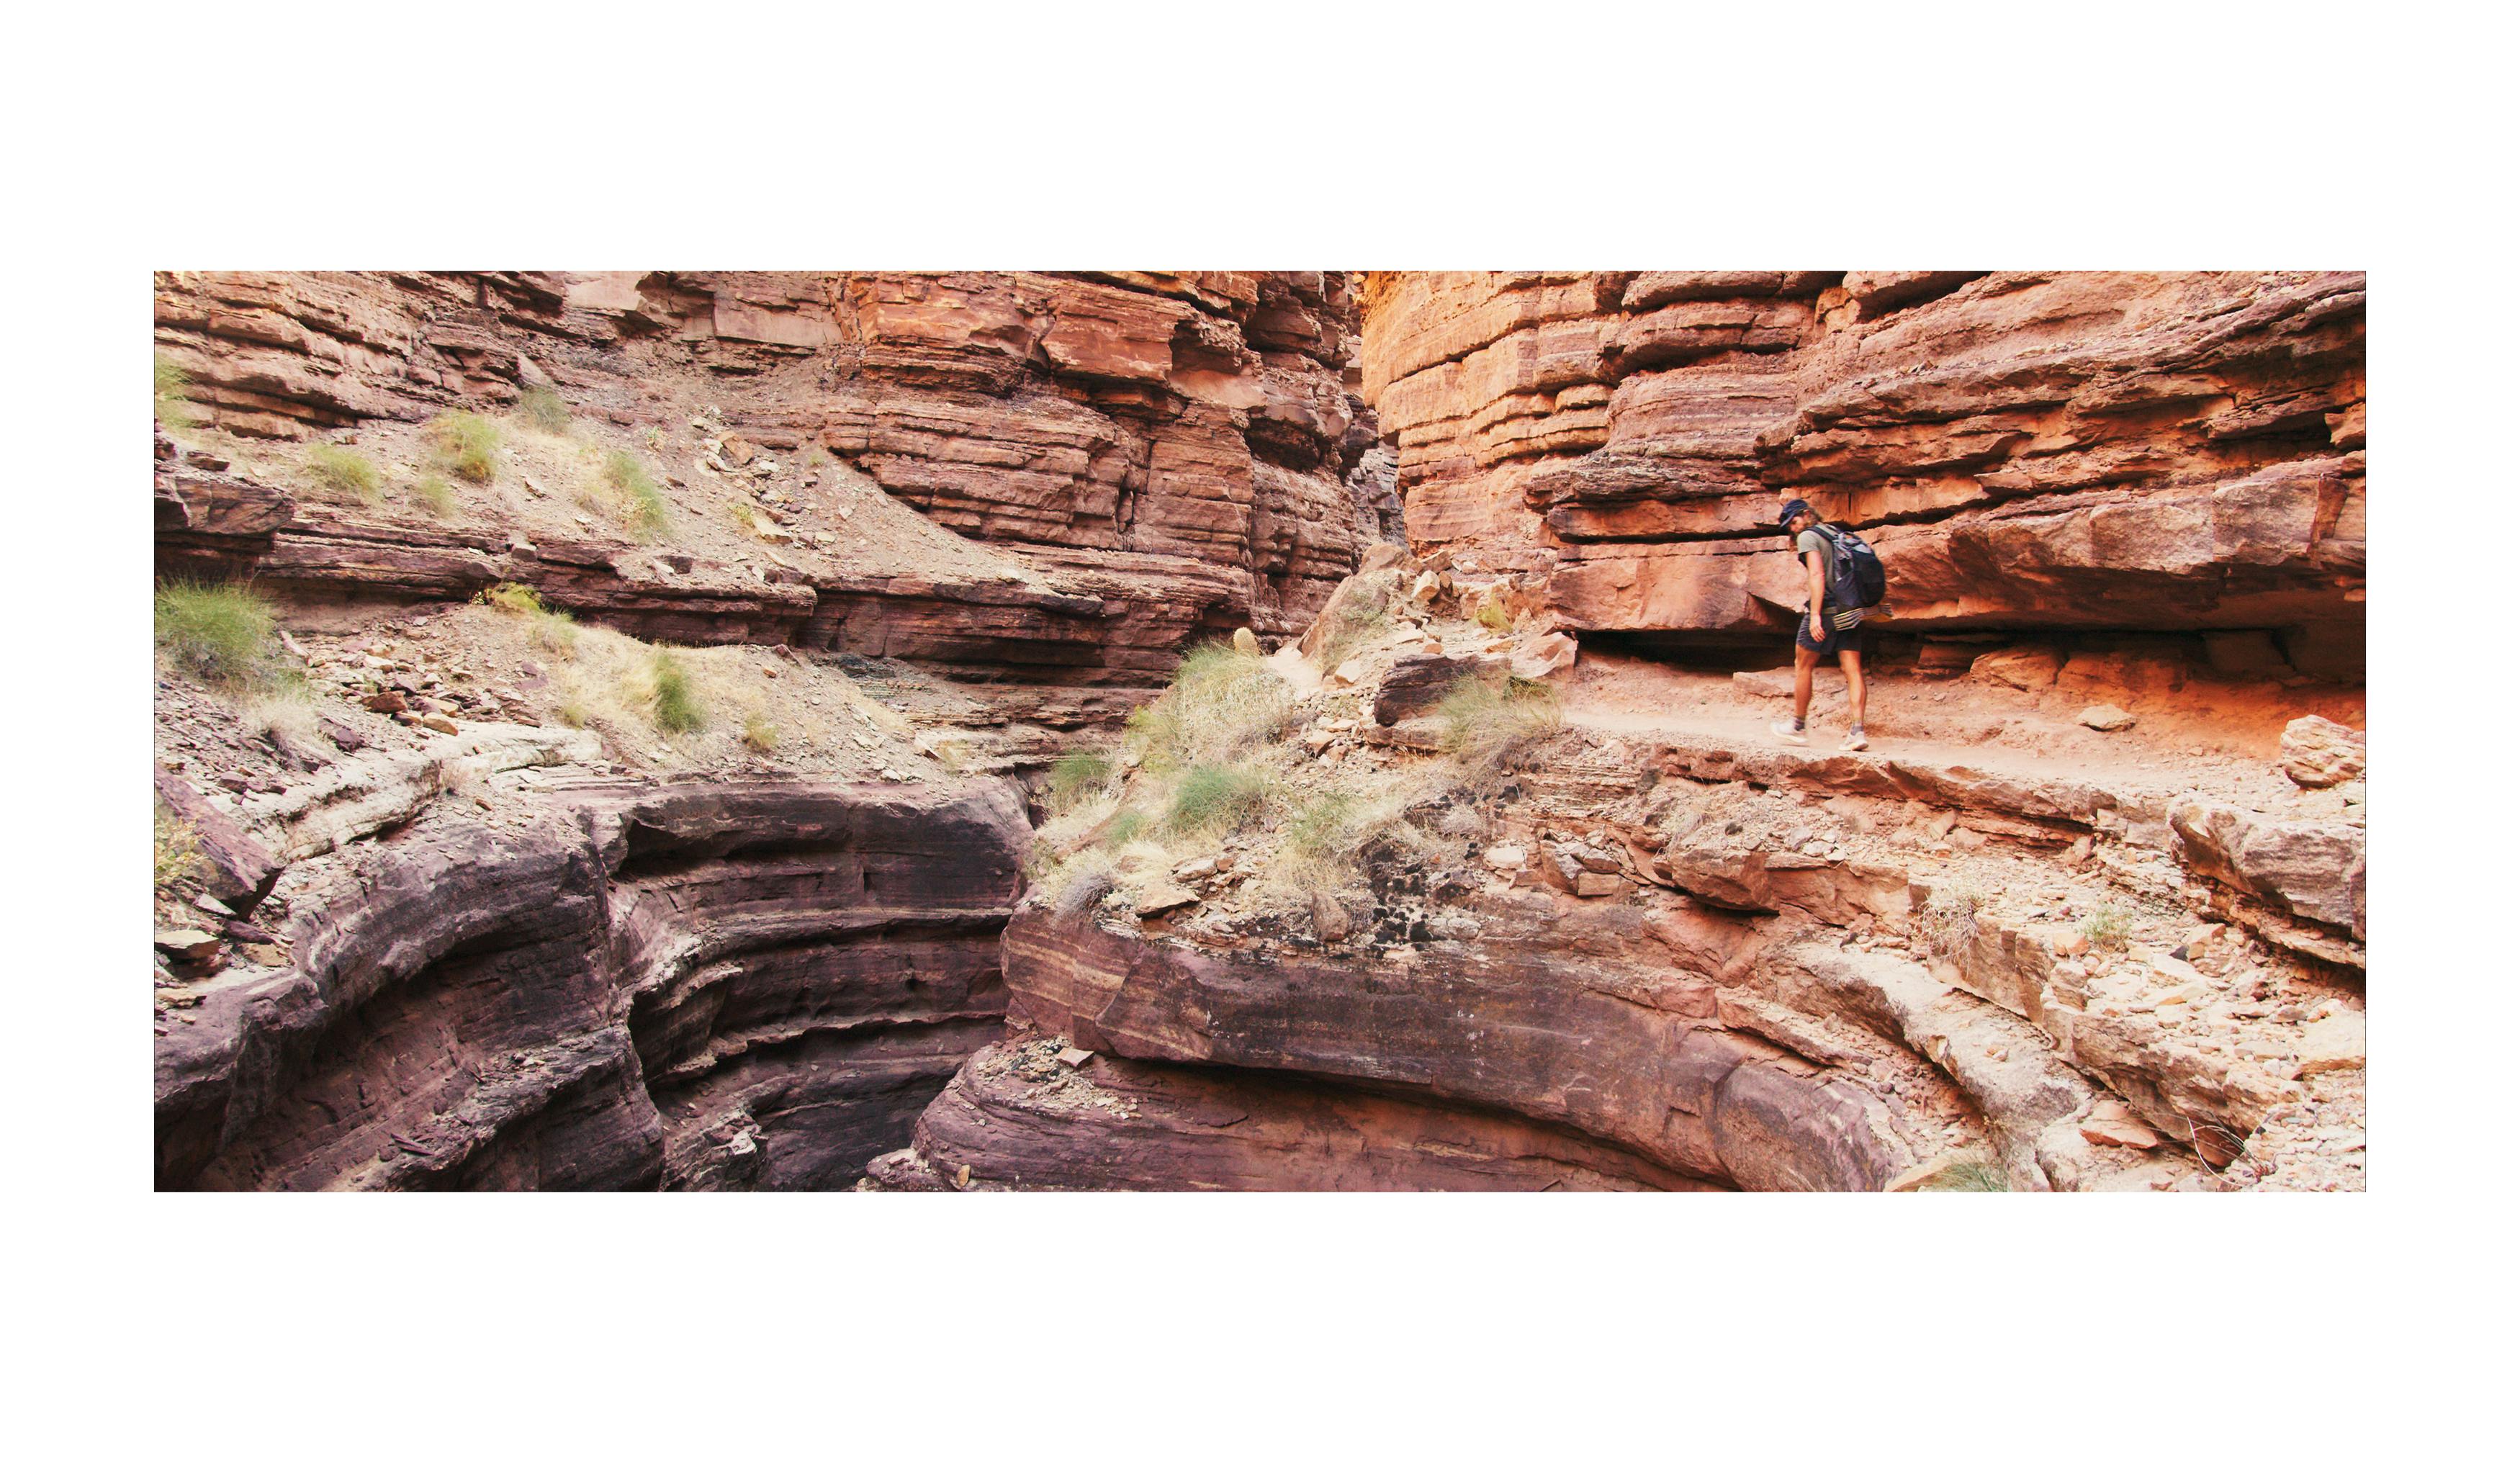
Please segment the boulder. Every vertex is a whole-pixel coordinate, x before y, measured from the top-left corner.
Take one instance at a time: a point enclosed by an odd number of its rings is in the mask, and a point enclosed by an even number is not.
[[[2348,782],[2363,776],[2367,767],[2367,734],[2313,714],[2296,719],[2287,725],[2278,742],[2282,768],[2287,776],[2300,786],[2318,788]]]
[[[2095,1144],[2147,1150],[2157,1147],[2161,1141],[2161,1136],[2124,1103],[2111,1100],[2103,1100],[2094,1104],[2092,1111],[2080,1125],[2079,1131],[2085,1139]]]
[[[1430,711],[1465,678],[1475,678],[1502,685],[1507,669],[1497,661],[1464,656],[1414,655],[1399,658],[1385,674],[1372,709],[1374,722],[1387,728],[1404,719]]]
[[[177,776],[161,768],[155,772],[156,796],[174,815],[191,826],[207,869],[204,877],[205,891],[239,914],[248,913],[270,892],[284,866],[262,845]]]
[[[2340,1008],[2303,1027],[2298,1048],[2303,1076],[2364,1067],[2365,1018],[2362,1013]]]
[[[1553,632],[1544,636],[1512,654],[1509,663],[1510,674],[1521,679],[1537,681],[1571,668],[1576,662],[1580,647],[1574,638],[1562,633]]]
[[[2364,830],[2352,824],[2284,820],[2220,802],[2194,798],[2172,806],[2169,820],[2182,859],[2198,872],[2241,893],[2251,894],[2296,915],[2349,931],[2357,941],[2364,939],[2366,841]]]
[[[1968,674],[1972,678],[1996,683],[2034,692],[2046,689],[2054,685],[2065,659],[2062,653],[2048,646],[2002,650],[1979,656],[1970,665]]]
[[[2111,703],[2099,703],[2085,708],[2076,719],[2083,725],[2098,731],[2111,732],[2129,730],[2137,724],[2137,717],[2124,709]]]

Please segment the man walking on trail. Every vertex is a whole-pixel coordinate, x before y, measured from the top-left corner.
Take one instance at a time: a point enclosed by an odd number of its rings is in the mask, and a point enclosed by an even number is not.
[[[1868,747],[1864,725],[1866,690],[1862,663],[1867,610],[1860,606],[1854,587],[1840,582],[1838,568],[1826,537],[1828,531],[1807,502],[1796,498],[1782,507],[1779,525],[1794,538],[1796,551],[1806,569],[1809,598],[1795,638],[1795,687],[1793,718],[1773,724],[1773,732],[1789,743],[1808,745],[1807,721],[1812,696],[1814,671],[1824,655],[1834,654],[1846,678],[1851,724],[1842,749],[1857,752]]]

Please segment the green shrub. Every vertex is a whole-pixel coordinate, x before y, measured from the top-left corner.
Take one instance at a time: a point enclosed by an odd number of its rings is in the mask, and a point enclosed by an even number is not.
[[[1111,758],[1100,752],[1076,750],[1062,755],[1051,768],[1047,783],[1050,807],[1055,812],[1063,811],[1095,795],[1110,781],[1113,770]]]
[[[198,419],[189,399],[190,374],[177,362],[161,352],[154,357],[154,414],[158,422],[169,428],[191,427],[197,423]]]
[[[1278,794],[1278,779],[1267,771],[1246,767],[1192,766],[1183,776],[1174,790],[1166,821],[1168,828],[1182,832],[1237,830],[1260,817]]]
[[[417,479],[412,488],[413,498],[424,510],[436,517],[445,518],[454,516],[460,507],[451,486],[442,475],[435,472],[427,472]]]
[[[529,387],[520,394],[516,404],[516,413],[534,428],[551,435],[566,435],[571,428],[570,411],[558,393],[549,387]]]
[[[1253,744],[1282,736],[1294,707],[1290,688],[1264,661],[1236,653],[1228,643],[1210,642],[1192,648],[1182,661],[1166,693],[1129,716],[1126,740],[1151,775],[1165,776],[1193,764],[1229,765]]]
[[[1563,715],[1555,690],[1541,683],[1510,677],[1501,686],[1476,676],[1464,676],[1435,708],[1445,727],[1444,745],[1464,772],[1476,777],[1496,770],[1530,744],[1553,734],[1564,728]]]
[[[155,598],[155,642],[176,667],[207,683],[239,690],[281,685],[289,679],[279,664],[275,617],[271,605],[258,595],[242,584],[209,585],[176,582],[159,585]]]
[[[444,473],[477,483],[489,483],[496,475],[496,453],[502,440],[497,423],[486,417],[466,411],[442,415],[430,423],[427,433],[431,466]]]
[[[2002,1169],[1990,1164],[1974,1161],[1955,1165],[1920,1187],[1925,1191],[2008,1192],[2012,1189],[2007,1176]]]
[[[2095,948],[2122,951],[2128,947],[2133,921],[2133,909],[2113,902],[2105,902],[2081,920],[2078,929]]]
[[[363,502],[374,502],[382,482],[382,474],[374,462],[355,450],[329,443],[315,443],[307,449],[305,456],[309,470],[322,486],[334,492],[353,497]]]
[[[162,893],[184,880],[198,876],[204,871],[205,863],[200,851],[197,833],[192,824],[169,810],[161,803],[155,808],[154,846],[154,870],[156,891]]]
[[[663,535],[669,523],[666,502],[658,484],[641,462],[626,450],[615,450],[608,455],[605,468],[605,479],[626,502],[626,520],[639,538],[651,541]]]
[[[687,673],[671,652],[660,648],[654,652],[651,667],[653,689],[653,718],[659,729],[672,733],[686,733],[700,731],[707,723],[703,710]]]
[[[757,712],[746,716],[741,738],[752,751],[766,755],[776,750],[780,739],[777,725],[764,715]]]

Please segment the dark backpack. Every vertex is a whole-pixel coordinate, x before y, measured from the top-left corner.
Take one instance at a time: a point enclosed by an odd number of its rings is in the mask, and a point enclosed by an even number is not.
[[[1823,524],[1817,527],[1832,554],[1834,573],[1829,576],[1839,588],[1839,595],[1853,594],[1850,607],[1869,608],[1878,605],[1884,597],[1886,580],[1882,564],[1873,549],[1853,532]]]

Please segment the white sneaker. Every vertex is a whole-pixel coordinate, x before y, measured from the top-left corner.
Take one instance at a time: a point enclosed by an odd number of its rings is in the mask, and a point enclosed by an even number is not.
[[[1797,730],[1791,721],[1779,721],[1772,725],[1772,732],[1780,739],[1796,745],[1809,745],[1809,740],[1805,731]]]
[[[1851,752],[1867,750],[1869,741],[1859,728],[1849,732],[1842,745],[1842,749]]]

